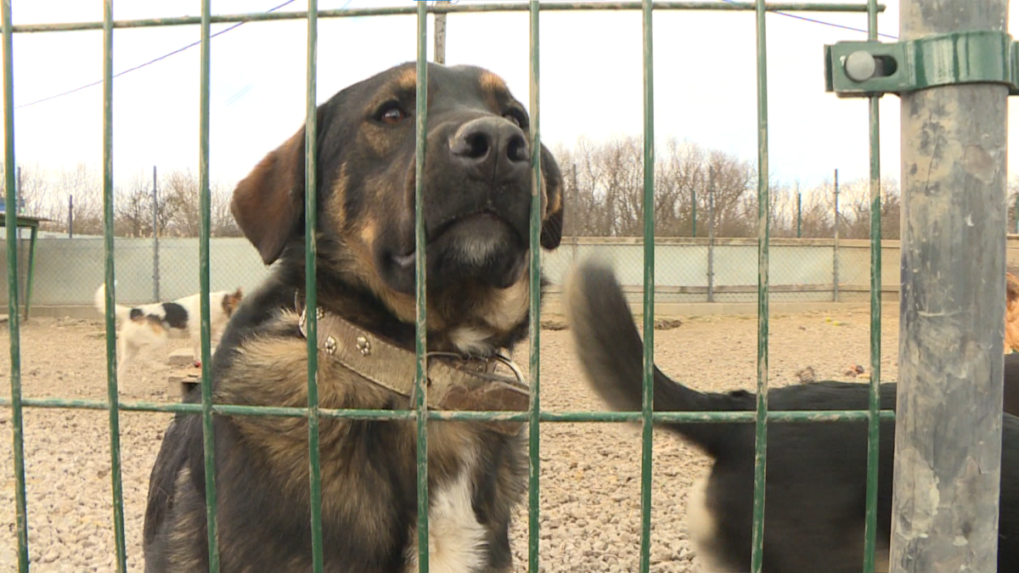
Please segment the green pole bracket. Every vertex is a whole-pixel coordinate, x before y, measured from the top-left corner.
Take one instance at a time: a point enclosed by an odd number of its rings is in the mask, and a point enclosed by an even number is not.
[[[1010,95],[1019,95],[1019,58],[1016,45],[1008,33],[997,31],[971,31],[929,36],[914,40],[889,43],[870,41],[848,41],[825,46],[826,92],[834,92],[840,97],[862,97],[892,93],[900,94],[938,86],[973,83],[995,83],[1009,86]]]

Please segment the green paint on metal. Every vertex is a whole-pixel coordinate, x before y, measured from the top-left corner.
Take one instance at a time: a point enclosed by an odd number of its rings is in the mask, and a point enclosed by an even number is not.
[[[877,532],[877,511],[880,441],[880,402],[879,387],[881,379],[881,294],[882,290],[881,247],[882,242],[881,207],[879,96],[871,96],[869,100],[869,130],[871,218],[871,289],[870,357],[871,361],[868,432],[867,483],[866,495],[864,557],[863,573],[874,573]],[[876,0],[868,0],[868,38],[876,41],[878,30]]]
[[[531,171],[531,188],[532,196],[529,241],[530,246],[529,275],[529,349],[530,399],[528,415],[528,440],[529,462],[528,489],[528,571],[539,572],[540,524],[540,495],[539,490],[540,462],[540,289],[541,268],[540,233],[542,220],[541,203],[543,184],[540,157],[540,5],[532,1],[529,5],[529,53],[530,65],[529,88]]]
[[[322,573],[324,567],[323,556],[321,482],[319,416],[317,328],[317,215],[317,147],[316,143],[317,123],[317,0],[308,0],[307,43],[307,77],[305,141],[305,235],[306,279],[305,308],[310,310],[305,316],[308,368],[309,473],[312,562],[314,573]]]
[[[643,367],[642,412],[641,501],[641,535],[639,561],[639,570],[643,573],[650,571],[652,469],[653,425],[654,327],[655,259],[654,177],[655,171],[653,53],[653,6],[651,0],[643,0],[643,109],[644,113],[643,158],[644,280],[643,315],[644,358]]]
[[[12,412],[14,472],[15,483],[16,529],[18,548],[18,573],[28,573],[29,567],[27,504],[24,459],[23,405],[21,381],[20,342],[20,323],[18,309],[17,234],[17,210],[5,210],[7,262],[8,312],[11,393],[10,404]],[[16,185],[14,131],[13,70],[13,34],[11,0],[2,0],[0,4],[3,32],[3,59],[5,150],[5,205],[18,205]]]
[[[427,573],[429,569],[428,552],[428,507],[427,427],[428,415],[426,404],[427,344],[426,257],[426,237],[423,216],[424,188],[424,172],[426,153],[428,97],[427,24],[427,2],[419,2],[417,8],[416,147],[415,178],[415,256],[416,308],[416,348],[417,364],[414,389],[417,431],[417,503],[418,567],[419,573]]]
[[[103,106],[103,157],[104,171],[103,175],[104,231],[107,366],[107,384],[109,407],[111,474],[113,502],[113,514],[117,572],[123,573],[127,570],[122,479],[120,448],[119,412],[116,404],[119,396],[117,375],[115,294],[114,245],[113,237],[115,220],[114,206],[113,161],[113,108],[112,104],[113,86],[112,70],[113,66],[113,0],[104,0]]]
[[[763,561],[767,432],[768,364],[768,346],[769,306],[768,302],[769,260],[769,234],[770,212],[767,101],[766,14],[764,0],[757,0],[756,23],[757,39],[758,166],[758,239],[759,243],[758,304],[758,337],[757,402],[752,540],[751,573],[762,573]]]
[[[200,107],[200,153],[199,157],[200,197],[200,231],[199,236],[200,288],[201,384],[206,510],[209,562],[209,573],[219,573],[219,555],[217,529],[217,494],[215,484],[215,446],[212,404],[212,382],[210,374],[210,310],[209,306],[210,276],[209,243],[210,217],[209,160],[209,130],[210,50],[210,28],[211,0],[202,0],[201,10]]]
[[[1019,50],[1009,34],[1001,31],[976,30],[929,36],[912,40],[888,43],[871,40],[860,42],[842,42],[825,46],[826,89],[842,97],[851,97],[910,92],[938,86],[972,83],[996,83],[1008,86],[1012,95],[1019,95]]]
[[[655,2],[655,10],[711,11],[734,12],[756,10],[753,2],[724,3],[709,0],[705,1],[671,2]],[[846,3],[830,4],[814,2],[798,3],[769,3],[766,9],[770,11],[801,12],[861,13],[866,11],[866,6],[858,3]],[[600,11],[641,10],[642,2],[563,2],[543,3],[540,8],[544,11]],[[345,18],[375,16],[415,15],[418,7],[380,7],[374,8],[322,10],[318,12],[318,18]],[[213,24],[264,21],[298,20],[307,18],[307,11],[227,14],[213,16],[210,20]],[[472,5],[429,6],[426,11],[434,13],[479,13],[528,11],[529,4],[517,3],[499,3]],[[114,21],[114,28],[135,28],[198,25],[202,18],[187,16],[174,18],[156,18]],[[14,33],[58,32],[102,29],[102,22],[80,22],[53,24],[26,24],[13,27]],[[884,11],[885,7],[882,3],[877,10]]]

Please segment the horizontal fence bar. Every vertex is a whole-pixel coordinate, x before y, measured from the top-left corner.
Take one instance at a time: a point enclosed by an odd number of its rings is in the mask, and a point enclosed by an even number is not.
[[[806,3],[780,3],[768,4],[765,9],[771,12],[837,12],[866,13],[868,8],[865,3],[850,3],[828,4],[810,2]],[[559,3],[540,3],[540,11],[633,11],[642,9],[642,2],[557,2]],[[654,10],[724,11],[755,11],[755,4],[751,2],[725,3],[714,1],[692,1],[688,2],[654,2]],[[469,13],[524,12],[530,9],[527,3],[514,4],[495,3],[475,5],[428,5],[428,13]],[[417,13],[417,7],[382,7],[378,8],[318,10],[318,18],[333,18],[402,15],[413,15]],[[308,11],[293,11],[294,12],[248,13],[210,16],[211,24],[265,21],[296,20],[307,18]],[[182,16],[184,17],[125,20],[113,21],[114,28],[137,28],[197,25],[202,21],[201,16]],[[31,33],[94,30],[102,29],[103,22],[80,22],[56,24],[26,24],[13,26],[14,33]],[[882,12],[886,9],[884,4],[878,6],[878,11]]]
[[[768,410],[767,421],[781,423],[830,422],[851,422],[868,420],[870,415],[867,410],[830,411],[778,411]],[[659,423],[681,422],[686,423],[754,423],[757,415],[755,411],[734,412],[653,412],[652,419]],[[595,422],[614,423],[642,421],[643,412],[599,412],[569,411],[561,412],[541,411],[539,419],[543,422]],[[428,410],[429,420],[520,422],[529,421],[531,414],[526,412],[506,411],[450,411]],[[330,409],[319,408],[321,417],[358,420],[414,420],[418,414],[414,410]],[[218,415],[245,416],[308,417],[309,408],[229,405],[212,405],[212,412]],[[23,398],[21,404],[28,408],[86,410],[106,410],[110,407],[107,401],[53,399],[49,398]],[[120,402],[118,406],[121,411],[202,414],[202,405],[189,403],[163,404],[148,402]],[[881,420],[894,420],[894,410],[880,410]],[[0,407],[11,407],[10,398],[0,398]]]

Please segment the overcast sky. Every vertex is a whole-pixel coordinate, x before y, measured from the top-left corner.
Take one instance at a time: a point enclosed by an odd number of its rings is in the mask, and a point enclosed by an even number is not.
[[[756,160],[755,26],[753,12],[661,11],[654,14],[656,138],[686,140]],[[823,46],[837,41],[866,39],[866,34],[771,13],[768,17],[769,126],[771,174],[778,179],[807,186],[821,182],[837,167],[843,180],[866,176],[869,171],[866,101],[841,99],[824,91]],[[541,16],[541,129],[545,144],[573,143],[582,135],[595,140],[642,133],[642,60],[640,11],[575,13],[547,12]],[[232,184],[304,123],[305,104],[306,21],[249,23],[212,40],[211,127],[211,178]],[[55,169],[84,162],[100,168],[102,156],[102,86],[98,85],[40,103],[28,104],[102,79],[102,31],[16,34],[14,44],[17,162]],[[190,167],[197,170],[199,154],[199,47],[195,47],[114,80],[114,168],[117,181],[158,168]],[[416,58],[415,17],[411,16],[319,20],[318,101],[322,102],[344,87],[392,65]],[[454,14],[448,18],[447,64],[478,64],[501,75],[525,106],[528,98],[528,15],[524,13]],[[199,26],[116,30],[114,37],[114,71],[120,72],[199,40]],[[100,0],[22,0],[13,2],[15,24],[102,20]],[[200,15],[200,0],[115,0],[115,19]],[[899,98],[890,94],[881,102],[883,175],[899,178]],[[220,14],[265,11],[285,0],[215,0],[212,11]],[[319,0],[319,10],[415,4],[409,1]],[[802,13],[809,18],[864,29],[866,14]],[[898,0],[886,0],[887,10],[878,18],[881,33],[898,34]],[[306,10],[306,0],[296,0],[284,10]],[[1008,132],[1014,141],[1017,124],[1011,113]],[[1015,172],[1017,153],[1009,158],[1010,172]],[[213,25],[213,33],[229,25]]]

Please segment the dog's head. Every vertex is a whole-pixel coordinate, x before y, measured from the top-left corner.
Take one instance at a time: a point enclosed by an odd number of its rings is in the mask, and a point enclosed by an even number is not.
[[[427,136],[422,213],[427,244],[427,279],[430,310],[463,305],[442,300],[450,297],[469,298],[472,304],[526,285],[532,194],[528,114],[499,77],[481,68],[429,65]],[[414,64],[400,65],[345,89],[317,109],[318,242],[321,284],[334,280],[366,288],[403,320],[412,320],[415,271],[415,144],[416,70]],[[235,190],[231,209],[242,231],[256,247],[267,265],[278,259],[303,261],[305,166],[305,132],[303,128],[263,159]],[[563,219],[561,172],[548,149],[541,147],[541,246],[552,250],[560,243]],[[430,318],[432,328],[443,328]]]
[[[222,309],[226,317],[231,317],[243,299],[242,287],[238,287],[234,292],[225,294],[222,299],[221,304]]]

